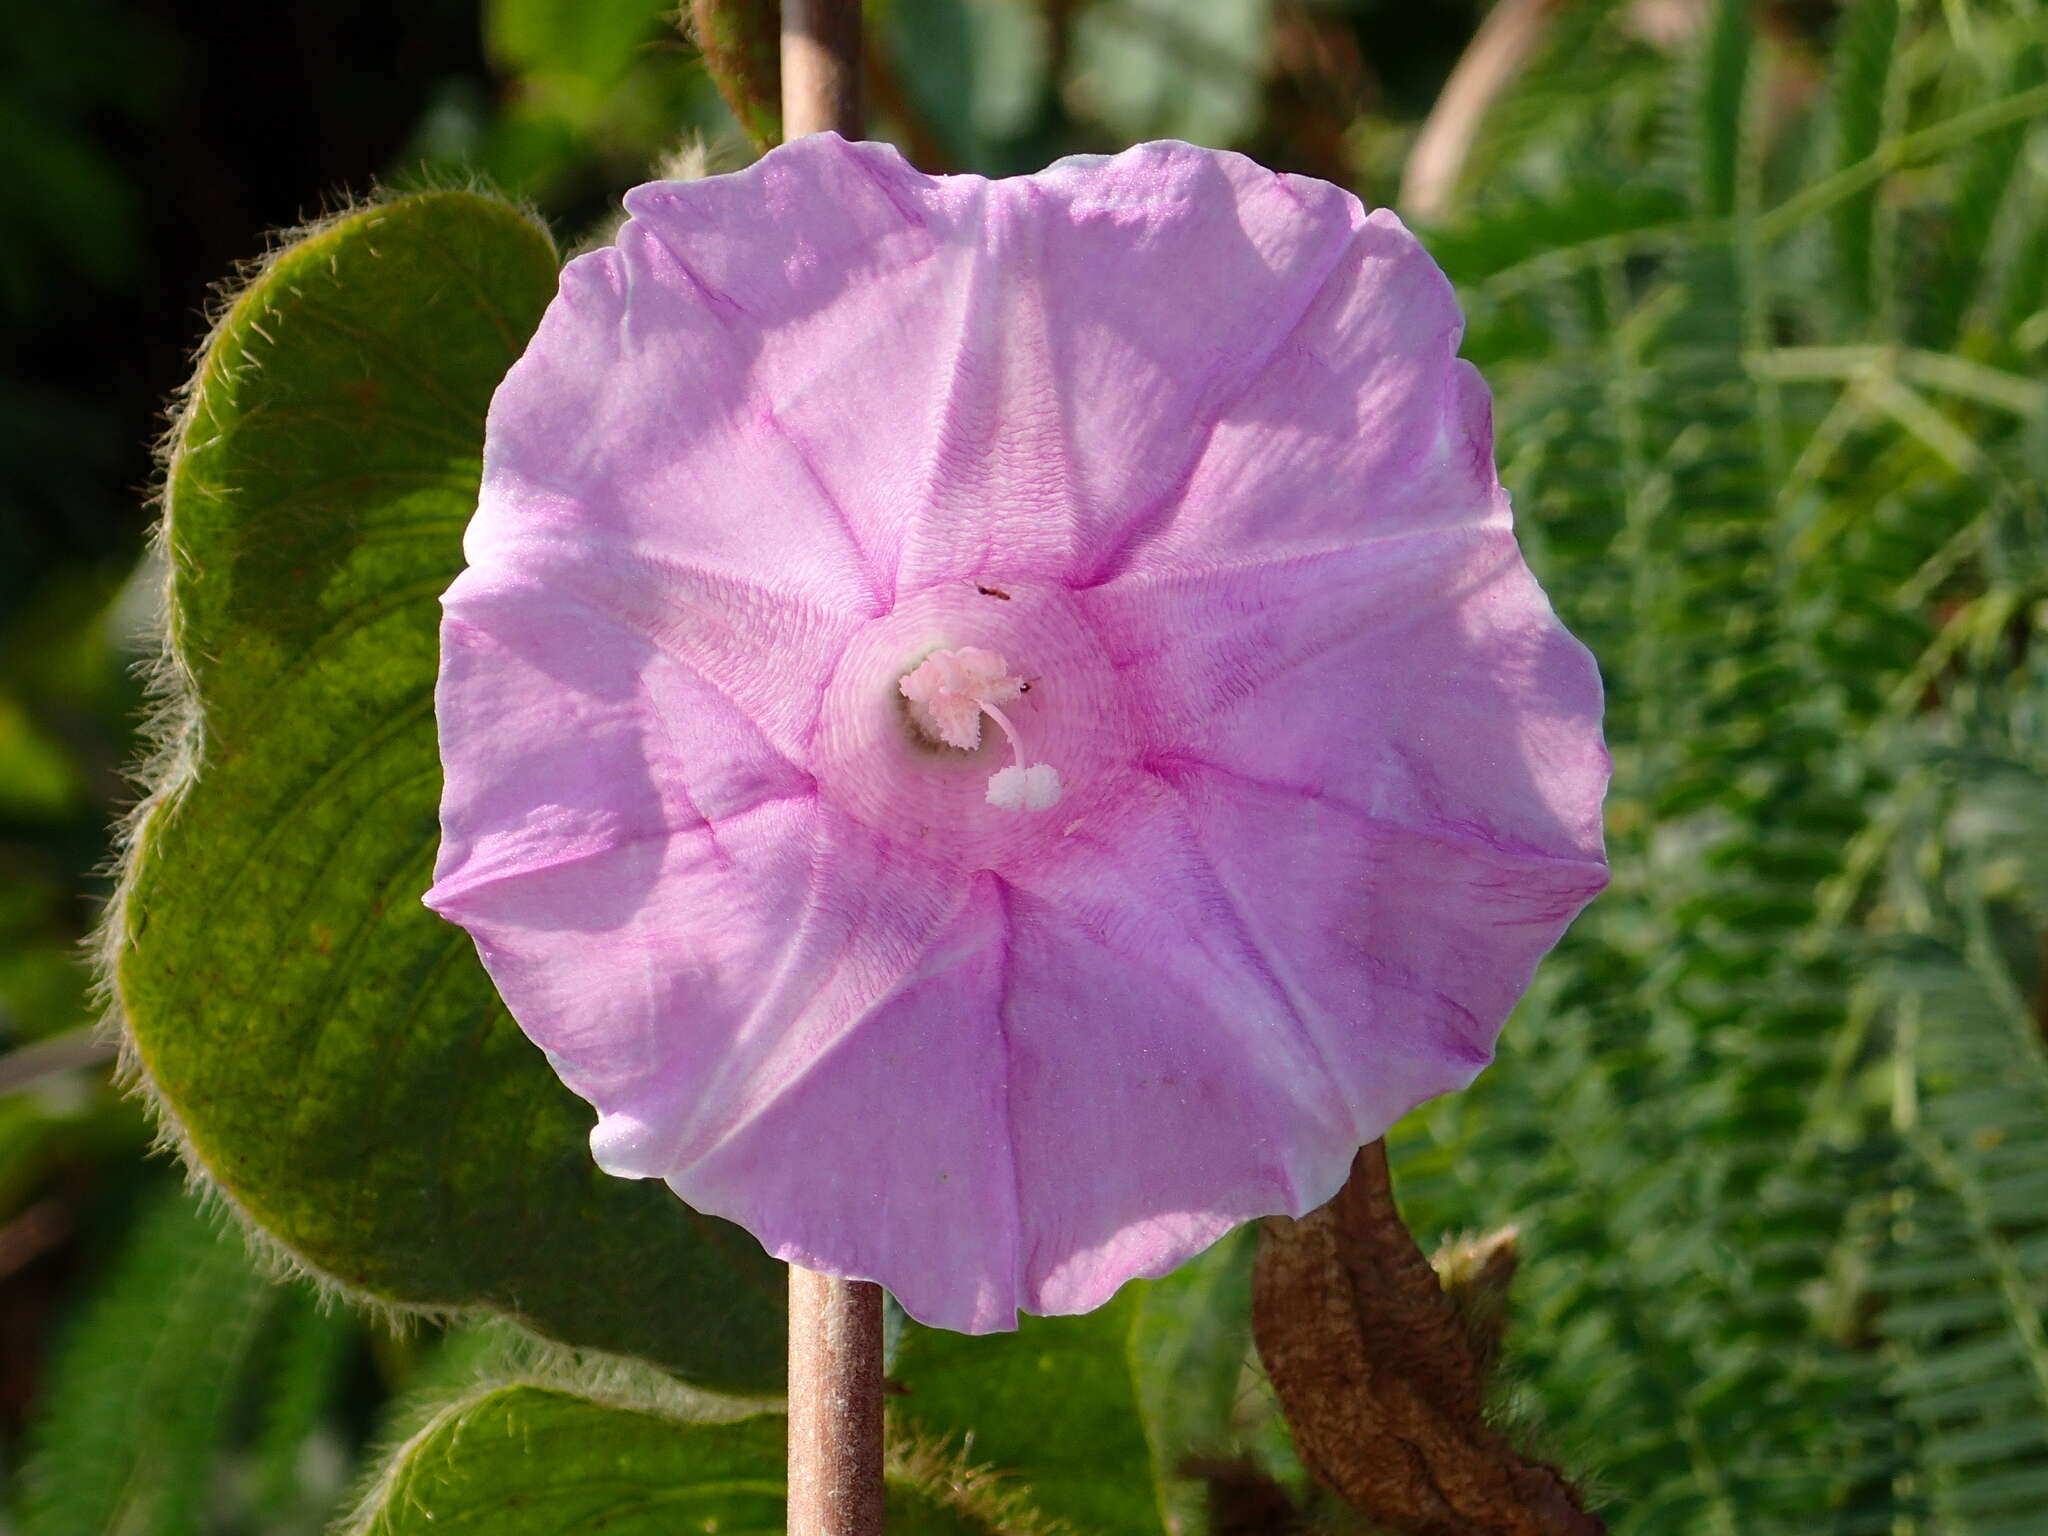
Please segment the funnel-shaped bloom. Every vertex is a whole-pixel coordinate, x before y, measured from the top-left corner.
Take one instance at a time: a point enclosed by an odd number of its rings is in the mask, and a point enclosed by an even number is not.
[[[886,1284],[919,1319],[968,1331],[1097,1306],[1129,1277],[1160,1274],[1249,1216],[1311,1209],[1338,1188],[1355,1149],[1416,1103],[1470,1081],[1538,959],[1601,884],[1599,680],[1520,559],[1494,471],[1487,391],[1455,353],[1461,326],[1448,284],[1398,221],[1331,186],[1173,143],[1003,181],[922,176],[888,148],[822,136],[791,143],[740,175],[636,189],[615,246],[581,257],[490,409],[482,498],[446,608],[438,710],[447,780],[433,907],[469,929],[516,1019],[599,1115],[593,1151],[613,1173],[665,1179],[691,1206],[741,1222],[782,1258]]]

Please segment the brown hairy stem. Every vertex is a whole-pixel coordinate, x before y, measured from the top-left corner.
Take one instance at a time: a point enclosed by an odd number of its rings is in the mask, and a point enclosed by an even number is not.
[[[782,0],[781,74],[783,139],[788,141],[813,132],[835,131],[851,141],[863,138],[861,5],[858,0]]]
[[[1253,1283],[1253,1336],[1304,1461],[1318,1478],[1378,1526],[1405,1536],[1599,1536],[1605,1527],[1581,1508],[1575,1491],[1554,1468],[1522,1458],[1485,1420],[1484,1331],[1475,1332],[1412,1239],[1395,1206],[1382,1142],[1360,1149],[1348,1181],[1331,1202],[1298,1221],[1274,1217],[1263,1226]]]
[[[880,1536],[884,1508],[882,1292],[876,1284],[840,1279],[789,1266],[788,1485],[787,1529],[791,1536]],[[782,129],[785,142],[813,132],[836,131],[851,141],[864,137],[861,85],[862,26],[860,0],[782,0],[781,70]]]
[[[883,1431],[883,1306],[880,1286],[821,1275],[791,1264],[789,1271],[788,1470],[788,1536],[878,1536],[883,1528],[884,1482]]]
[[[1399,210],[1407,217],[1422,221],[1440,219],[1450,210],[1458,179],[1487,111],[1534,51],[1563,0],[1501,0],[1484,19],[1444,85],[1409,154],[1399,194]]]

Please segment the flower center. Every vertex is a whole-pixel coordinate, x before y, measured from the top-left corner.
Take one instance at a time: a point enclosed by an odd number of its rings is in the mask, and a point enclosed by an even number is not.
[[[1019,698],[1028,687],[1023,678],[1010,674],[1001,655],[975,646],[935,651],[898,681],[917,728],[934,741],[966,752],[980,747],[984,714],[1001,729],[1013,750],[1013,764],[995,773],[987,785],[986,798],[990,805],[1010,811],[1043,811],[1059,803],[1063,790],[1057,770],[1050,765],[1027,762],[1020,736],[1001,706]]]

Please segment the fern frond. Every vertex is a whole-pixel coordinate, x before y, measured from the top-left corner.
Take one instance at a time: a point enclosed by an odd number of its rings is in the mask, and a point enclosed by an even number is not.
[[[1696,181],[1701,212],[1724,217],[1734,212],[1746,141],[1746,121],[1750,60],[1754,38],[1749,0],[1716,0],[1698,71],[1695,136],[1697,160]]]
[[[1894,57],[1899,28],[1899,0],[1856,0],[1842,18],[1834,52],[1833,104],[1835,121],[1835,166],[1856,165],[1874,153],[1885,133]],[[1873,186],[1844,201],[1834,211],[1831,222],[1837,268],[1842,276],[1842,296],[1857,314],[1867,315],[1875,308],[1876,192]]]
[[[1510,1361],[1553,1445],[1615,1495],[1606,1513],[1616,1533],[1966,1533],[2001,1529],[2025,1508],[2048,1415],[2020,1300],[2048,1301],[2048,1242],[2030,1213],[2048,1209],[2048,1112],[2012,1022],[2038,987],[2038,911],[2019,895],[2025,840],[1965,859],[1991,812],[1959,813],[1957,754],[2004,763],[2007,804],[2048,740],[2048,688],[2015,678],[2015,649],[2035,658],[2047,543],[2033,455],[2048,396],[2019,351],[1952,345],[1938,285],[1963,285],[2011,313],[2022,269],[2048,271],[2048,249],[2005,182],[1982,169],[2048,112],[2048,94],[2012,76],[1990,90],[1930,14],[1867,0],[1847,20],[1823,131],[1748,106],[1773,50],[1738,4],[1717,6],[1696,60],[1669,73],[1681,147],[1649,191],[1623,148],[1598,180],[1475,202],[1472,222],[1439,241],[1468,294],[1524,543],[1567,620],[1603,660],[1616,771],[1608,827],[1616,881],[1561,945],[1505,1039],[1503,1067],[1396,1139],[1397,1173],[1430,1171],[1404,1199],[1426,1232],[1517,1222],[1525,1235]],[[2011,237],[2008,264],[1930,271],[1926,253],[1968,247],[1985,210]],[[1964,1127],[1991,1115],[2006,1130],[2000,1148],[1977,1148]],[[2025,22],[1984,12],[1979,38],[2018,36]],[[2007,1021],[1980,1040],[1966,1012]]]

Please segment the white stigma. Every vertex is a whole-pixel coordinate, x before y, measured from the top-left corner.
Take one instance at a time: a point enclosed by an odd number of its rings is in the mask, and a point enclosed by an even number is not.
[[[1041,811],[1058,804],[1063,792],[1057,770],[1048,764],[1028,764],[1018,732],[1001,707],[1024,694],[1024,679],[1010,674],[1001,656],[982,648],[964,647],[934,652],[899,681],[899,690],[909,702],[915,723],[931,738],[960,750],[972,751],[981,745],[981,719],[985,715],[999,726],[1012,747],[1014,763],[993,775],[987,787],[988,804],[1009,811]]]
[[[987,803],[1001,809],[1016,811],[1043,811],[1057,805],[1062,798],[1063,790],[1057,770],[1048,763],[1029,766],[1015,765],[1003,768],[990,779],[987,788]]]

